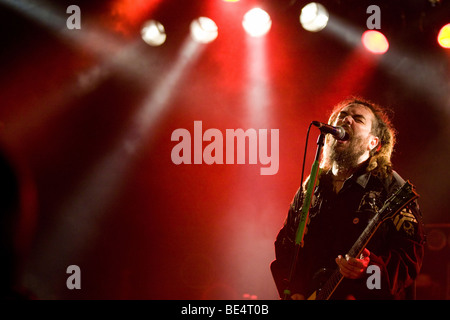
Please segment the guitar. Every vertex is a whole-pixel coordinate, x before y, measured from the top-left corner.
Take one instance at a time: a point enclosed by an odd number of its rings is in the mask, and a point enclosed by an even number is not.
[[[414,186],[408,181],[387,199],[380,210],[378,211],[370,221],[365,229],[348,253],[352,257],[356,257],[360,255],[367,244],[382,223],[389,219],[391,219],[400,211],[410,203],[419,197]],[[308,300],[328,300],[342,281],[343,277],[338,267],[323,285],[309,296]]]

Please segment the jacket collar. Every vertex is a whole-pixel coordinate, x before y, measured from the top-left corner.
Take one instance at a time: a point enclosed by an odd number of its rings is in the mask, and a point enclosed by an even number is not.
[[[365,189],[370,179],[371,175],[371,173],[369,172],[364,172],[364,173],[356,177],[355,181]]]

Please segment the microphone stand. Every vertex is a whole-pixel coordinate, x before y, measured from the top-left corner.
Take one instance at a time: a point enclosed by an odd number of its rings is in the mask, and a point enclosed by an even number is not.
[[[311,171],[309,179],[307,186],[306,193],[302,203],[300,221],[296,232],[294,253],[289,276],[288,283],[288,287],[284,291],[284,300],[288,300],[291,294],[289,287],[296,269],[298,256],[300,250],[304,245],[304,239],[305,231],[309,216],[309,212],[312,198],[319,170],[320,159],[321,151],[323,147],[325,138],[325,134],[321,132],[318,138],[315,159],[312,165]],[[295,212],[298,212],[298,201],[294,208]],[[300,192],[302,191],[300,188]]]

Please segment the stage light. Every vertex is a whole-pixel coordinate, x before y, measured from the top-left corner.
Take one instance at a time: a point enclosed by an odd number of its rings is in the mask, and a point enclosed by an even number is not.
[[[190,26],[191,35],[194,40],[201,43],[208,43],[213,41],[217,38],[218,34],[218,28],[216,24],[212,19],[205,17],[200,17],[197,19],[193,20]]]
[[[316,32],[320,31],[325,28],[328,22],[329,16],[328,12],[324,6],[318,3],[312,2],[303,7],[299,18],[302,26],[305,29],[312,32]]]
[[[450,23],[441,28],[438,35],[437,40],[440,46],[444,48],[449,49],[450,47]]]
[[[364,46],[368,51],[373,53],[376,54],[383,54],[387,52],[389,48],[389,43],[387,39],[381,32],[373,30],[368,30],[363,33],[361,40]]]
[[[438,229],[433,229],[427,232],[427,246],[430,250],[435,251],[439,251],[446,247],[447,243],[447,238],[445,234],[442,230]]]
[[[269,14],[265,11],[259,8],[253,8],[244,15],[242,23],[243,27],[248,34],[253,37],[259,37],[264,35],[268,33],[271,28],[272,22]]]
[[[148,44],[152,46],[158,46],[162,45],[165,41],[166,39],[166,35],[164,27],[160,22],[154,20],[150,20],[146,22],[145,23],[141,30],[141,35],[143,40]]]

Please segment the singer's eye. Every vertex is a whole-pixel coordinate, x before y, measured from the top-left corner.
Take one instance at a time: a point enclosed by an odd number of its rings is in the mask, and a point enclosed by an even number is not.
[[[363,124],[365,123],[364,119],[365,120],[363,116],[353,116],[353,119],[357,122]]]

